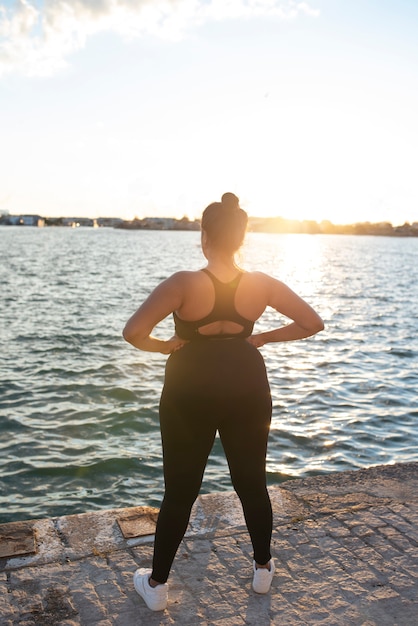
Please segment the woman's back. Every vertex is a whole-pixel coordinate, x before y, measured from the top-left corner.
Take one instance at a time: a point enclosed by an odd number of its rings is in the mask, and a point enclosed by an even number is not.
[[[252,325],[262,314],[268,304],[266,294],[265,282],[259,272],[244,272],[238,268],[234,268],[234,274],[231,280],[231,272],[217,272],[218,276],[207,268],[196,272],[180,272],[172,277],[181,293],[181,304],[175,312],[175,317],[178,327],[187,327],[187,323],[197,322],[198,334],[203,335],[241,334],[248,326],[251,335]]]

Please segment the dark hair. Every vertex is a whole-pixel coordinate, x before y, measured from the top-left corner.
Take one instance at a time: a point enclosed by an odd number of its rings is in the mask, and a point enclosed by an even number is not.
[[[222,194],[221,202],[215,202],[206,207],[203,213],[201,223],[201,228],[206,233],[209,245],[218,250],[231,254],[237,251],[241,246],[245,236],[248,220],[248,215],[239,205],[239,200],[237,196],[230,192]]]

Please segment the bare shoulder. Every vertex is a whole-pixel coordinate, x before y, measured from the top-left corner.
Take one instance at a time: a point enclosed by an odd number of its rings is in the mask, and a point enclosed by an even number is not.
[[[269,275],[263,272],[259,271],[246,271],[245,274],[247,276],[252,280],[259,282],[264,282],[269,280]]]
[[[272,277],[265,273],[260,271],[253,271],[249,272],[245,272],[246,281],[254,288],[264,289],[268,289],[275,280]]]
[[[193,289],[200,284],[201,276],[201,272],[197,271],[178,271],[173,274],[163,281],[156,290],[162,290],[166,292],[176,293],[182,296],[191,289]]]
[[[248,275],[251,276],[253,281],[259,285],[268,288],[284,286],[285,287],[284,283],[278,279],[266,273],[259,271],[255,271],[253,272],[248,272]]]
[[[187,271],[183,270],[176,272],[166,279],[166,281],[174,286],[187,286],[196,282],[201,278],[201,271]]]
[[[249,287],[254,296],[259,298],[265,301],[266,305],[277,307],[277,302],[287,297],[292,293],[285,283],[266,273],[259,271],[247,273],[247,279]]]

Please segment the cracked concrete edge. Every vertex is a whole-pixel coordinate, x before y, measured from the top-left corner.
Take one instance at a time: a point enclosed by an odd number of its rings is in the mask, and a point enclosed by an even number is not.
[[[363,491],[370,496],[391,498],[394,494],[398,497],[403,494],[407,497],[413,497],[418,486],[418,462],[413,462],[387,465],[378,465],[366,468],[313,476],[301,479],[287,481],[280,484],[280,488],[288,492],[308,497],[314,494],[323,494],[334,496],[338,494]]]
[[[382,504],[393,498],[414,500],[418,491],[418,463],[408,463],[350,471],[292,480],[268,488],[273,508],[274,526],[292,523],[317,516],[337,514],[344,510],[356,510]],[[156,509],[149,507],[129,507],[118,509],[83,513],[49,519],[32,520],[0,525],[0,532],[6,525],[8,532],[25,528],[34,533],[37,550],[35,554],[18,555],[0,559],[0,571],[6,571],[50,563],[64,563],[92,556],[104,556],[116,550],[125,549],[153,541],[153,534],[143,534],[137,537],[124,536],[120,521],[147,518],[144,532],[149,532],[151,518],[155,520]],[[245,523],[239,499],[233,491],[199,495],[193,508],[189,526],[186,535],[188,539],[208,536],[224,536],[233,531],[245,530]]]
[[[393,501],[406,503],[415,501],[418,493],[418,462],[413,462],[387,465],[309,477],[302,479],[288,481],[280,485],[282,492],[294,497],[294,506],[300,505],[301,511],[301,519],[314,518],[327,515],[340,515],[346,512],[354,513],[358,510],[387,505]]]

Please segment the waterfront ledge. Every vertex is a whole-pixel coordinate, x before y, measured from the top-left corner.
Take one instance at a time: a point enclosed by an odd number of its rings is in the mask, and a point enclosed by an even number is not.
[[[150,566],[157,509],[146,507],[132,507],[0,525],[0,625],[7,626],[85,625],[90,626],[146,626],[158,625],[242,626],[319,625],[338,626],[416,626],[418,611],[418,463],[405,463],[292,480],[270,488],[274,514],[273,553],[277,569],[270,595],[260,596],[251,591],[251,547],[238,499],[233,492],[201,495],[195,504],[187,534],[180,547],[170,579],[169,605],[165,612],[151,613],[133,589],[132,575],[137,567]]]

